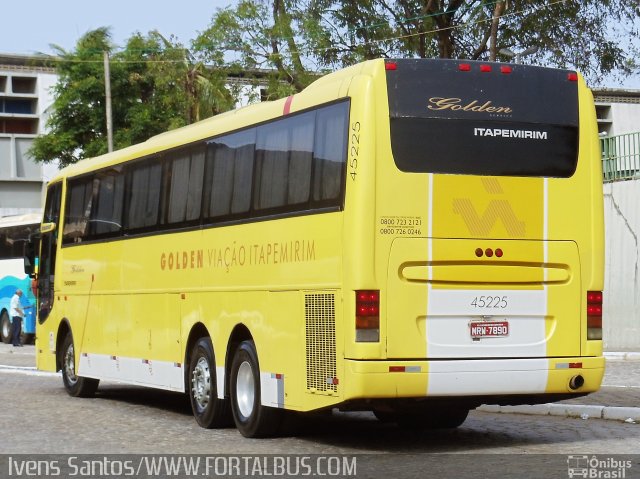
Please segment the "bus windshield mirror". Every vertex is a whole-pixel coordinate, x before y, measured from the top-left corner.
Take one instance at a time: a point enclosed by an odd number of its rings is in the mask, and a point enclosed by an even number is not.
[[[56,228],[56,224],[54,223],[43,223],[40,228],[40,233],[43,234],[54,232]]]

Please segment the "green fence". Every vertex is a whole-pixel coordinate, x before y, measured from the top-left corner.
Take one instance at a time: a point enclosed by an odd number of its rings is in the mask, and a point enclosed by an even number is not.
[[[632,133],[600,138],[601,143],[604,181],[607,182],[631,179],[640,178],[640,132]]]

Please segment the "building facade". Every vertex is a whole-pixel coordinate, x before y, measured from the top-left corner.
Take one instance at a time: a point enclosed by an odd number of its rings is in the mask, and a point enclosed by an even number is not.
[[[640,131],[640,90],[629,89],[595,88],[593,92],[596,105],[596,113],[601,136],[614,136],[631,133],[635,133]]]
[[[53,99],[51,87],[55,84],[57,77],[53,68],[47,67],[39,57],[0,54],[0,217],[5,216],[40,212],[42,207],[43,189],[46,182],[57,170],[56,165],[44,165],[33,161],[29,156],[28,151],[35,137],[43,132]]]

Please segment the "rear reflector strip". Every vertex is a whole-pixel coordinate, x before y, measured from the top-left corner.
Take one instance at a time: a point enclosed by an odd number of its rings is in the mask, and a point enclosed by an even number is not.
[[[582,362],[576,362],[574,363],[556,363],[555,368],[558,369],[580,369],[584,366]]]
[[[406,372],[410,373],[421,372],[421,367],[419,366],[389,366],[389,372]]]

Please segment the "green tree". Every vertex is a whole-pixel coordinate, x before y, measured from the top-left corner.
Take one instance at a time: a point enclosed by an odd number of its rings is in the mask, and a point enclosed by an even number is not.
[[[420,57],[435,56],[450,58],[509,60],[500,50],[507,48],[517,52],[530,48],[538,48],[537,53],[522,60],[530,63],[578,69],[595,84],[602,76],[612,74],[625,75],[631,72],[636,51],[633,46],[639,37],[637,26],[640,4],[638,0],[620,1],[614,0],[462,0],[378,0],[390,14],[390,19],[399,39],[403,51]]]
[[[99,28],[82,36],[73,51],[68,52],[54,45],[60,61],[55,65],[59,78],[54,88],[54,106],[47,123],[49,132],[35,139],[30,153],[36,161],[47,162],[58,159],[63,167],[84,158],[100,155],[107,151],[103,57],[104,50],[110,53],[114,148],[118,149],[143,141],[156,134],[194,122],[233,107],[236,98],[224,86],[225,72],[206,68],[200,62],[196,62],[188,50],[157,32],[151,32],[146,36],[136,33],[128,40],[123,50],[115,52],[107,28]]]
[[[206,61],[214,60],[245,71],[266,68],[272,97],[280,97],[302,89],[319,73],[371,58],[388,57],[430,57],[510,61],[500,50],[511,49],[517,53],[536,46],[538,52],[521,60],[526,63],[579,69],[592,84],[598,84],[605,75],[622,77],[639,68],[636,62],[640,0],[497,0],[268,0],[240,0],[237,5],[216,11],[209,27],[193,43],[195,51]]]

